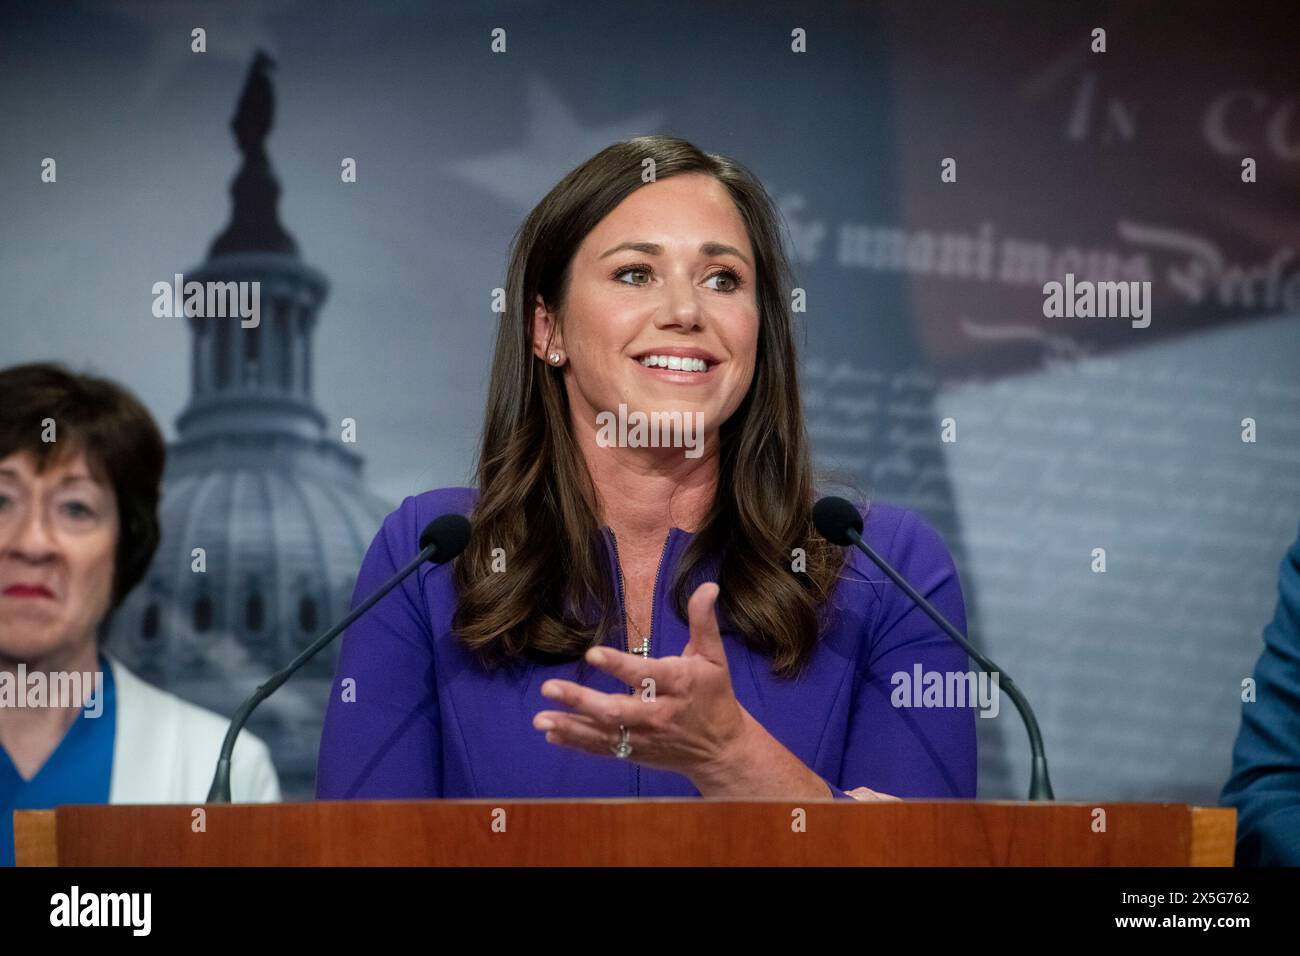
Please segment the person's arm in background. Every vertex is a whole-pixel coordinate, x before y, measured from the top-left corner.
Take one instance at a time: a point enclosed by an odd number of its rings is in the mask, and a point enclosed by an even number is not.
[[[245,733],[238,740],[232,757],[231,778],[231,799],[236,803],[280,802],[282,797],[277,773],[268,747],[263,741]]]
[[[1255,668],[1255,701],[1243,701],[1241,726],[1233,751],[1232,773],[1223,790],[1220,803],[1237,809],[1237,863],[1252,865],[1300,865],[1300,536],[1280,564],[1279,597],[1274,617],[1263,633],[1265,647]]]
[[[866,655],[858,674],[839,783],[859,799],[918,798],[975,798],[977,749],[974,707],[894,707],[892,675],[903,672],[911,680],[919,663],[922,673],[950,673],[966,673],[971,667],[966,654],[869,559],[855,548],[849,550],[857,570],[845,569],[871,580],[881,595]],[[967,625],[963,595],[952,557],[941,536],[913,512],[905,511],[889,546],[875,548],[902,576],[964,635]]]
[[[441,797],[441,752],[440,723],[431,633],[417,569],[350,627],[343,637],[322,732],[316,782],[316,799]],[[353,608],[371,594],[419,551],[416,498],[408,498],[385,521],[363,560],[354,592]]]

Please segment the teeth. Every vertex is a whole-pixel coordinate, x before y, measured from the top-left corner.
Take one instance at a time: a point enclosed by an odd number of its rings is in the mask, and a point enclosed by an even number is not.
[[[661,355],[648,355],[639,360],[645,367],[654,367],[693,372],[706,372],[709,364],[703,359]]]

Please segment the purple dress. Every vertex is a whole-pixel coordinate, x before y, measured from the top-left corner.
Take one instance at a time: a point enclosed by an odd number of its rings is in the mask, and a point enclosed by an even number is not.
[[[456,601],[451,566],[423,565],[344,634],[319,748],[317,799],[634,797],[699,796],[686,776],[621,760],[548,743],[531,722],[538,710],[567,708],[541,695],[540,685],[549,678],[569,679],[604,692],[629,692],[625,684],[591,666],[566,663],[529,662],[488,672],[457,641],[449,628]],[[834,619],[798,681],[772,675],[767,659],[724,628],[722,634],[735,694],[747,711],[772,735],[832,787],[837,798],[859,785],[904,798],[974,798],[976,790],[976,720],[973,707],[922,707],[919,693],[897,708],[894,676],[967,671],[967,656],[859,551],[853,547],[833,594]],[[874,502],[866,515],[864,538],[965,634],[966,620],[960,585],[951,557],[940,536],[910,510]],[[448,512],[470,514],[476,490],[447,487],[408,498],[384,521],[359,570],[353,603],[363,599],[418,551],[418,536],[429,520]],[[692,534],[672,528],[665,543],[654,596],[651,642],[653,657],[680,655],[689,638],[688,626],[671,607],[668,582]],[[618,568],[612,534],[604,528],[611,580],[617,593]],[[621,629],[608,643],[625,647]]]

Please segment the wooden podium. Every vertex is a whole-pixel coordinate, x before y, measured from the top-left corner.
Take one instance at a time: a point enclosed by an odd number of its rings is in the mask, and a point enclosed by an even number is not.
[[[68,805],[52,810],[15,812],[16,859],[19,866],[553,866],[1229,866],[1233,864],[1236,810],[1150,803],[1107,804],[952,801],[855,802],[845,801],[753,801],[695,799],[455,800],[207,805]]]

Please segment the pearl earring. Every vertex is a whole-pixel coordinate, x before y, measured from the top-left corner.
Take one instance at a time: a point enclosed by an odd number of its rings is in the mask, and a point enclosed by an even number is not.
[[[561,355],[557,352],[551,352],[549,356],[551,363],[555,365],[559,365],[561,360]]]

